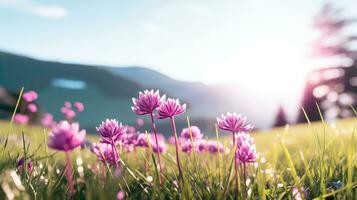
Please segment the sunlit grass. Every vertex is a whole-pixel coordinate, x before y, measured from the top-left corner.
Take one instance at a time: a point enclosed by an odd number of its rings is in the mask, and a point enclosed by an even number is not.
[[[294,199],[292,191],[296,187],[301,193],[308,192],[308,199],[331,196],[341,199],[356,199],[357,169],[356,139],[355,132],[357,121],[356,117],[329,123],[315,123],[282,127],[267,131],[253,132],[259,156],[256,163],[248,166],[248,193],[250,199]],[[121,152],[121,171],[119,176],[105,164],[99,163],[87,147],[73,151],[73,166],[76,194],[77,199],[115,199],[118,191],[125,191],[127,199],[234,199],[234,183],[231,171],[232,161],[232,151],[221,154],[197,153],[191,155],[180,153],[183,168],[184,182],[180,184],[178,178],[174,147],[170,147],[168,153],[162,155],[162,160],[164,164],[163,183],[160,187],[156,172],[157,168],[153,163],[153,154],[149,151],[139,148],[130,153]],[[35,126],[20,126],[14,125],[10,134],[7,147],[0,152],[0,175],[1,187],[0,198],[4,199],[6,195],[13,195],[20,199],[26,198],[35,199],[66,199],[68,194],[67,182],[64,173],[65,166],[64,155],[47,148],[46,142],[48,135],[48,130]],[[15,174],[20,177],[21,183],[17,182],[13,172],[16,168],[16,159],[24,155],[34,161],[34,170],[31,174],[25,171],[19,171]],[[3,144],[10,127],[10,123],[6,121],[0,121],[0,129],[1,141]],[[225,133],[217,133],[218,138],[226,147],[230,147],[230,135]],[[88,134],[88,139],[97,143],[98,136]],[[243,199],[241,187],[238,198]],[[337,187],[339,181],[341,185]]]

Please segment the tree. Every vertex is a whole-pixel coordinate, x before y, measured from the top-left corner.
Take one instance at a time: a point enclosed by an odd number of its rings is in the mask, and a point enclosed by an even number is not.
[[[276,127],[285,126],[287,123],[288,125],[288,123],[285,112],[282,106],[279,106],[278,111],[276,115],[275,121],[273,126]]]
[[[316,104],[317,103],[321,109],[323,116],[327,119],[334,119],[340,117],[347,117],[353,114],[350,106],[356,105],[357,94],[357,51],[353,49],[351,44],[357,40],[357,36],[352,36],[345,33],[346,29],[357,20],[355,19],[348,19],[341,17],[341,10],[335,8],[330,4],[325,4],[314,20],[313,26],[320,34],[313,43],[313,55],[329,65],[311,72],[308,76],[304,92],[301,106],[305,109],[308,116],[311,121],[321,120]],[[299,123],[306,122],[305,114],[301,110],[297,120]]]

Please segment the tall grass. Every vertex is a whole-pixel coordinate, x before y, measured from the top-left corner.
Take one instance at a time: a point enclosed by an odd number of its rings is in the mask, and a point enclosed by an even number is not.
[[[308,195],[305,199],[322,199],[330,197],[337,199],[356,199],[357,173],[356,133],[357,119],[351,118],[332,123],[320,122],[275,129],[267,132],[253,132],[259,155],[256,163],[247,165],[247,178],[246,182],[239,176],[239,194],[235,197],[235,186],[233,174],[232,151],[217,154],[199,153],[181,155],[182,169],[185,181],[181,183],[177,171],[174,146],[171,146],[166,154],[162,154],[163,171],[162,176],[163,181],[160,185],[157,161],[151,147],[147,149],[139,149],[134,153],[127,153],[121,150],[121,173],[116,175],[109,166],[98,162],[88,148],[77,149],[72,154],[72,163],[75,195],[73,199],[115,199],[117,191],[125,191],[127,199],[244,199],[243,186],[247,188],[247,199],[293,199],[298,195],[292,193],[296,188],[304,200],[304,192]],[[65,199],[70,198],[65,173],[65,156],[47,149],[46,139],[48,131],[38,127],[19,126],[14,125],[8,138],[8,129],[13,126],[8,122],[0,122],[0,133],[4,141],[8,141],[7,148],[3,148],[0,158],[0,178],[1,184],[0,199],[15,197],[19,199]],[[34,165],[32,173],[17,168],[15,160],[24,155],[26,161],[32,160]],[[229,148],[230,137],[225,137],[216,130],[216,142],[222,142]],[[96,137],[90,135],[90,140],[97,141]]]

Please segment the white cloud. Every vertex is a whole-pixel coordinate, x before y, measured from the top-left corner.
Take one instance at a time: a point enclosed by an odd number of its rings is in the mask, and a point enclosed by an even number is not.
[[[37,3],[33,1],[27,0],[0,0],[0,6],[27,13],[43,17],[57,19],[66,17],[68,14],[68,12],[66,8],[61,6],[53,5],[46,5]]]

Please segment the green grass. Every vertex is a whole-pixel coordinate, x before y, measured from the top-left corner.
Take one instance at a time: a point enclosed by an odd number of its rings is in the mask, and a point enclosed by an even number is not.
[[[249,199],[294,199],[292,192],[293,188],[303,188],[309,192],[308,199],[332,197],[339,199],[356,199],[357,173],[357,157],[356,148],[357,140],[355,134],[357,123],[357,118],[351,118],[338,121],[333,124],[321,122],[274,129],[267,131],[251,133],[256,141],[256,146],[259,153],[258,163],[248,165],[248,187]],[[98,162],[93,154],[86,148],[73,151],[72,156],[76,194],[72,199],[115,199],[118,191],[123,190],[126,194],[126,199],[235,199],[234,190],[234,181],[230,171],[232,163],[232,153],[220,154],[195,153],[194,155],[180,154],[185,178],[183,183],[176,185],[177,176],[174,148],[170,147],[168,152],[162,155],[164,170],[163,184],[160,186],[153,162],[153,157],[151,153],[142,149],[129,153],[121,152],[121,171],[119,176],[115,176],[115,172],[103,164]],[[67,182],[64,172],[65,166],[63,153],[53,151],[47,148],[46,142],[48,134],[48,130],[33,126],[13,126],[5,150],[4,145],[10,127],[8,122],[0,122],[1,147],[0,152],[0,199],[5,199],[7,195],[13,195],[18,199],[69,199]],[[34,171],[30,174],[24,170],[16,171],[16,159],[24,155],[34,163]],[[219,132],[217,139],[229,147],[230,142],[228,133]],[[339,181],[343,184],[340,188],[331,188],[331,183]],[[98,137],[87,135],[91,141],[98,141]],[[243,199],[242,186],[241,184],[238,199]]]

